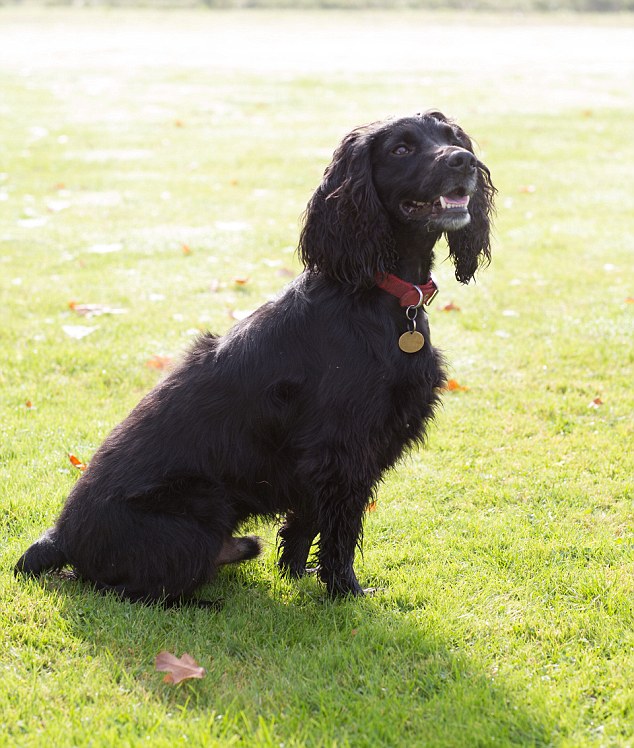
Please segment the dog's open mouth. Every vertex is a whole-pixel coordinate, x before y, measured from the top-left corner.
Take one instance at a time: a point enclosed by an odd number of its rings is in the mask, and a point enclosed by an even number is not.
[[[436,200],[429,202],[423,202],[411,200],[406,200],[400,203],[400,208],[403,214],[409,219],[434,218],[449,214],[456,215],[467,214],[470,197],[458,190],[445,195],[439,196]]]

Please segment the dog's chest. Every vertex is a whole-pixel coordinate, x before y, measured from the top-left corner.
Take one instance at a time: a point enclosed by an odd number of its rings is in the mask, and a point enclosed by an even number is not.
[[[445,379],[440,356],[427,341],[424,349],[413,353],[402,352],[399,348],[389,357],[390,365],[386,369],[386,379],[384,393],[385,400],[381,409],[381,419],[377,426],[385,452],[385,464],[392,464],[409,445],[424,437],[426,425],[433,416],[435,407],[439,401],[439,392]]]

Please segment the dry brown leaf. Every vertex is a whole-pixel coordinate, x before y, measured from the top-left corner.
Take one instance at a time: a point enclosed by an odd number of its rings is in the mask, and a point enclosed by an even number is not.
[[[378,501],[374,500],[370,502],[369,502],[365,510],[369,513],[375,512],[377,508],[377,502]]]
[[[449,379],[445,387],[446,391],[468,391],[468,387],[460,384],[454,379]]]
[[[588,405],[589,408],[598,408],[604,404],[602,399],[599,397],[595,397]]]
[[[528,185],[524,185],[519,188],[519,192],[525,194],[530,194],[535,193],[536,189],[535,185],[530,184]]]
[[[186,256],[192,254],[192,251],[190,247],[185,243],[184,242],[181,246],[182,254]]]
[[[75,301],[70,301],[68,305],[70,309],[79,315],[84,316],[89,319],[96,316],[100,316],[106,314],[125,314],[127,310],[120,308],[108,307],[110,306],[99,304],[80,304]]]
[[[247,277],[237,277],[233,279],[234,284],[238,286],[244,286],[249,282],[249,278]]]
[[[634,297],[628,297],[625,299],[625,303],[629,303],[630,304],[634,303]]]
[[[155,355],[145,363],[148,368],[153,368],[159,370],[163,370],[167,369],[171,366],[172,362],[172,358],[167,356]]]
[[[461,308],[455,304],[452,300],[450,303],[442,307],[441,306],[441,311],[446,312],[460,312]]]
[[[31,400],[27,399],[25,403],[26,408],[29,409],[33,409],[33,404]]]
[[[155,667],[157,671],[168,673],[164,678],[165,683],[177,684],[184,680],[191,679],[201,679],[205,676],[206,672],[189,654],[185,653],[179,658],[172,654],[166,651],[162,651],[157,656],[155,662]]]
[[[86,464],[73,454],[69,452],[68,456],[71,463],[76,468],[81,471],[85,471],[87,468],[87,464]]]

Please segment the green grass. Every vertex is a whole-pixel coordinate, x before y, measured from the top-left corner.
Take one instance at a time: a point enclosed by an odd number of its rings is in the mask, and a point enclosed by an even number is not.
[[[634,746],[634,568],[632,330],[634,203],[629,185],[634,146],[625,133],[633,115],[631,22],[531,20],[531,24],[443,15],[318,16],[0,9],[0,388],[0,631],[0,745],[423,746]],[[453,299],[461,312],[431,312],[432,338],[448,354],[454,378],[470,389],[447,394],[426,448],[408,456],[381,486],[377,511],[368,515],[358,577],[379,592],[364,600],[329,602],[314,578],[288,584],[275,571],[275,527],[258,527],[267,544],[261,560],[222,572],[204,594],[225,601],[221,610],[161,610],[123,603],[52,576],[36,583],[13,579],[11,569],[20,552],[54,519],[77,475],[66,453],[88,460],[106,434],[162,375],[145,364],[155,355],[179,357],[197,329],[227,330],[231,312],[251,310],[278,291],[299,266],[293,254],[301,211],[343,133],[364,121],[431,106],[453,115],[473,134],[500,190],[493,265],[470,288],[456,285],[448,263],[439,263],[440,307]],[[161,650],[190,654],[207,669],[207,678],[170,687],[153,668],[154,656]],[[124,308],[127,313],[83,319],[69,308],[70,301]],[[355,55],[317,54],[336,34]],[[97,328],[80,341],[63,332],[68,324]],[[429,39],[426,50],[398,42]],[[390,68],[384,45],[400,51]]]

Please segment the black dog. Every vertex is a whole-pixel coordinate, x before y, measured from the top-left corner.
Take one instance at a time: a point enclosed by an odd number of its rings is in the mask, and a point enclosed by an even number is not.
[[[79,577],[133,600],[177,602],[211,579],[218,565],[255,557],[261,548],[257,537],[233,537],[241,522],[254,515],[285,516],[280,533],[280,569],[294,578],[305,573],[308,554],[318,535],[317,572],[331,594],[363,594],[353,568],[356,546],[361,542],[363,514],[384,472],[395,464],[406,448],[423,438],[445,380],[441,357],[431,344],[426,314],[420,310],[436,292],[430,276],[436,242],[446,233],[457,280],[467,284],[481,263],[490,260],[489,228],[495,190],[488,170],[475,156],[466,132],[437,111],[385,121],[357,128],[344,138],[307,208],[298,252],[307,269],[275,301],[265,304],[221,338],[208,334],[198,340],[180,367],[151,391],[105,441],[70,494],[56,524],[24,553],[15,571],[35,575],[70,564]]]

